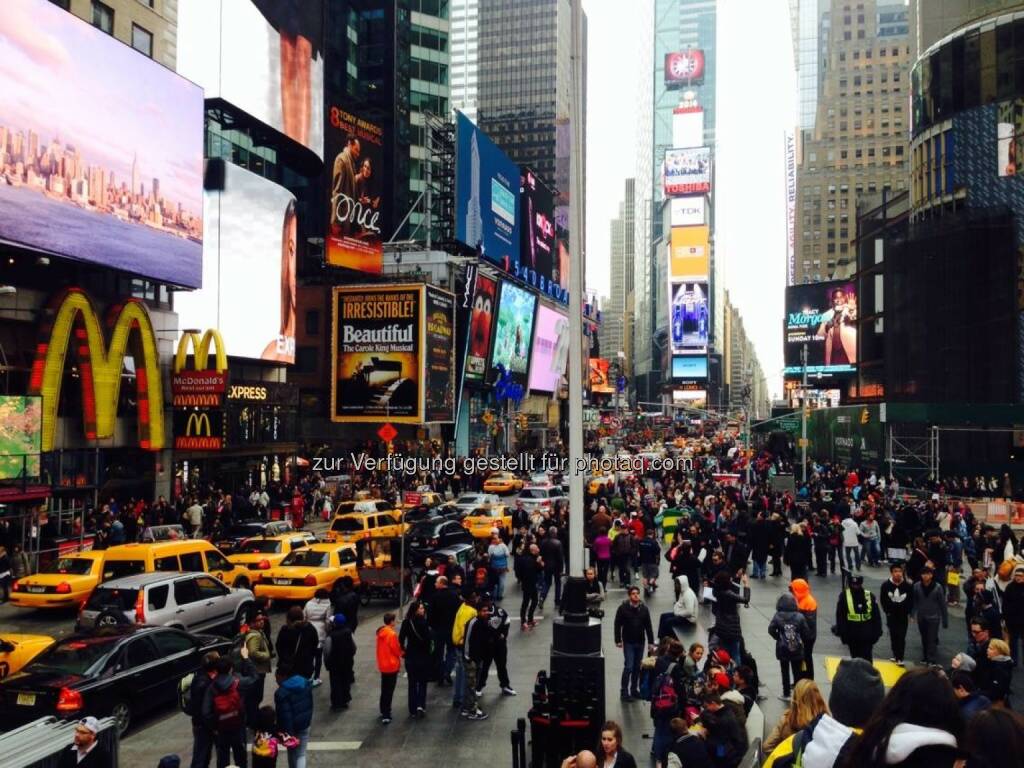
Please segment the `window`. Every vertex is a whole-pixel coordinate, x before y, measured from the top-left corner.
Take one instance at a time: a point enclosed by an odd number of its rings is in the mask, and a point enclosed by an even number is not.
[[[154,566],[154,570],[158,572],[173,572],[181,570],[179,565],[177,556],[169,556],[171,557],[157,558],[155,561]]]
[[[129,643],[124,654],[124,668],[129,669],[136,668],[157,660],[158,658],[157,652],[148,637],[140,637]]]
[[[151,636],[161,657],[164,657],[193,650],[195,646],[188,636],[176,631],[164,631]]]
[[[206,570],[203,565],[202,556],[200,552],[193,552],[191,553],[185,553],[180,556],[182,566],[181,570],[192,572],[203,572]]]
[[[165,607],[169,593],[169,585],[165,584],[156,586],[149,590],[147,597],[147,605],[150,610],[160,610]]]
[[[153,52],[153,34],[133,22],[132,29],[132,47],[139,51],[148,57],[152,58]]]
[[[227,592],[227,587],[216,579],[210,576],[202,576],[195,579],[199,594],[200,599],[207,600],[223,597]]]
[[[218,551],[211,550],[206,552],[207,570],[211,571],[224,570],[232,570],[234,566]]]
[[[194,579],[188,578],[174,582],[174,594],[175,602],[178,606],[182,606],[199,601],[198,590]]]
[[[319,310],[307,310],[305,318],[306,330],[307,335],[315,336],[319,334]]]
[[[93,25],[108,34],[113,34],[114,20],[114,13],[113,9],[97,0],[93,0],[92,5],[93,14],[92,21]]]

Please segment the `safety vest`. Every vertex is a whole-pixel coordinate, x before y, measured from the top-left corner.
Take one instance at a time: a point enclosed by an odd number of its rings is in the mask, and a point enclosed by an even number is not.
[[[871,621],[872,615],[872,608],[870,596],[865,593],[865,597],[866,609],[865,613],[857,613],[855,610],[852,593],[851,589],[846,589],[845,592],[848,612],[847,617],[849,621],[858,623]]]

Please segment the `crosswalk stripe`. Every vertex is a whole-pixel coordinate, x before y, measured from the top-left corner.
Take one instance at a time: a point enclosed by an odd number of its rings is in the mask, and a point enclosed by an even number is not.
[[[358,741],[322,741],[318,742],[309,742],[307,746],[307,751],[352,751],[360,749],[362,742]]]

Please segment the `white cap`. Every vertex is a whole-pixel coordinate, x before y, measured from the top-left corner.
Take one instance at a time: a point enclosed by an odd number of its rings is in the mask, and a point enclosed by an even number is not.
[[[88,730],[94,734],[98,734],[100,727],[97,718],[91,716],[87,716],[79,721],[78,725]]]

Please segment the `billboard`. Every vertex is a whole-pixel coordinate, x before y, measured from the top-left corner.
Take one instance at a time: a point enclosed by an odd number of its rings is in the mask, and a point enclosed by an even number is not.
[[[785,146],[786,192],[786,220],[787,242],[787,285],[793,284],[795,277],[796,254],[795,247],[795,220],[797,191],[796,168],[796,139],[793,131],[786,131],[784,136]]]
[[[387,219],[381,203],[388,198],[383,193],[385,141],[383,127],[335,106],[330,106],[325,148],[326,156],[332,170],[328,228],[325,250],[327,264],[380,275],[383,270],[383,244]]]
[[[537,300],[536,294],[521,288],[508,281],[502,281],[497,317],[495,322],[490,360],[489,380],[494,380],[496,375],[494,369],[499,363],[521,383],[525,383],[529,366],[530,351]]]
[[[512,274],[516,274],[520,256],[520,224],[519,209],[520,169],[499,148],[462,113],[458,113],[456,120],[456,165],[455,238],[470,248],[479,249],[484,258]]]
[[[5,395],[0,395],[0,480],[28,477],[33,478],[40,476],[40,462],[42,419],[42,398]]]
[[[224,411],[217,409],[175,409],[173,412],[174,446],[176,450],[201,451],[216,451],[224,449]]]
[[[570,253],[568,247],[568,243],[563,239],[559,239],[558,244],[558,282],[559,286],[562,290],[566,302],[568,301],[570,258]]]
[[[568,359],[569,345],[568,319],[566,315],[541,304],[537,311],[529,377],[529,390],[534,391],[556,393],[562,376],[565,372]]]
[[[670,247],[669,274],[670,280],[706,280],[709,274],[710,262],[710,229],[706,226],[682,227],[673,226],[670,235]]]
[[[703,50],[697,49],[693,49],[681,52],[672,52],[666,53],[664,62],[665,78],[665,84],[670,87],[680,87],[684,85],[700,85],[704,82],[705,59]]]
[[[696,106],[680,106],[673,110],[672,124],[673,138],[673,146],[679,148],[690,148],[699,147],[704,144],[704,111],[702,107]]]
[[[319,157],[323,157],[324,71],[322,19],[323,10],[321,0],[305,0],[299,4],[293,0],[178,0],[178,19],[177,72],[204,87],[206,99],[222,99],[307,148]]]
[[[706,353],[709,341],[710,318],[708,285],[706,281],[670,283],[670,334],[671,350],[673,354],[680,354],[700,352]]]
[[[1018,167],[1024,159],[1024,100],[1019,98],[998,103],[996,120],[997,173],[1001,177],[1017,176]]]
[[[553,287],[559,286],[557,243],[555,234],[554,199],[552,190],[531,169],[524,169],[521,180],[521,227],[520,231],[521,249],[517,277],[547,295]]]
[[[420,423],[422,410],[423,332],[422,314],[424,305],[422,285],[335,286],[333,299],[332,420],[342,422],[381,422]]]
[[[663,173],[664,181],[664,194],[668,197],[709,193],[711,189],[711,151],[709,147],[699,147],[697,148],[674,148],[666,151]]]
[[[805,344],[808,350],[807,361],[807,373],[828,378],[847,376],[855,372],[857,360],[857,298],[855,284],[847,281],[831,281],[819,283],[790,286],[786,289],[785,352],[785,374],[792,376],[802,375],[801,351]]]
[[[679,380],[683,379],[690,380],[708,379],[708,360],[706,356],[700,356],[673,356],[672,361],[672,378]]]
[[[203,262],[203,286],[201,290],[175,294],[175,306],[182,328],[217,328],[229,345],[233,356],[289,363],[294,363],[295,344],[297,216],[295,198],[287,189],[236,165],[214,158],[209,160],[210,168],[218,164],[224,171],[208,172],[208,178],[223,178],[223,188],[206,190],[204,209],[209,234]]]
[[[473,299],[469,329],[468,352],[466,360],[466,379],[483,380],[486,371],[487,360],[493,326],[494,313],[496,306],[497,281],[478,273]]]
[[[693,196],[694,197],[671,198],[670,204],[671,227],[698,227],[707,224],[707,199],[703,196]]]
[[[589,379],[591,392],[601,394],[613,394],[615,391],[614,382],[611,381],[609,371],[610,367],[608,359],[602,358],[589,358]]]
[[[455,374],[454,295],[429,285],[425,289],[424,305],[425,371],[424,422],[454,422],[455,398]]]
[[[45,0],[8,0],[0,14],[0,206],[0,241],[185,287],[195,288],[201,284],[203,248],[203,138],[204,104],[202,90],[161,65]]]

